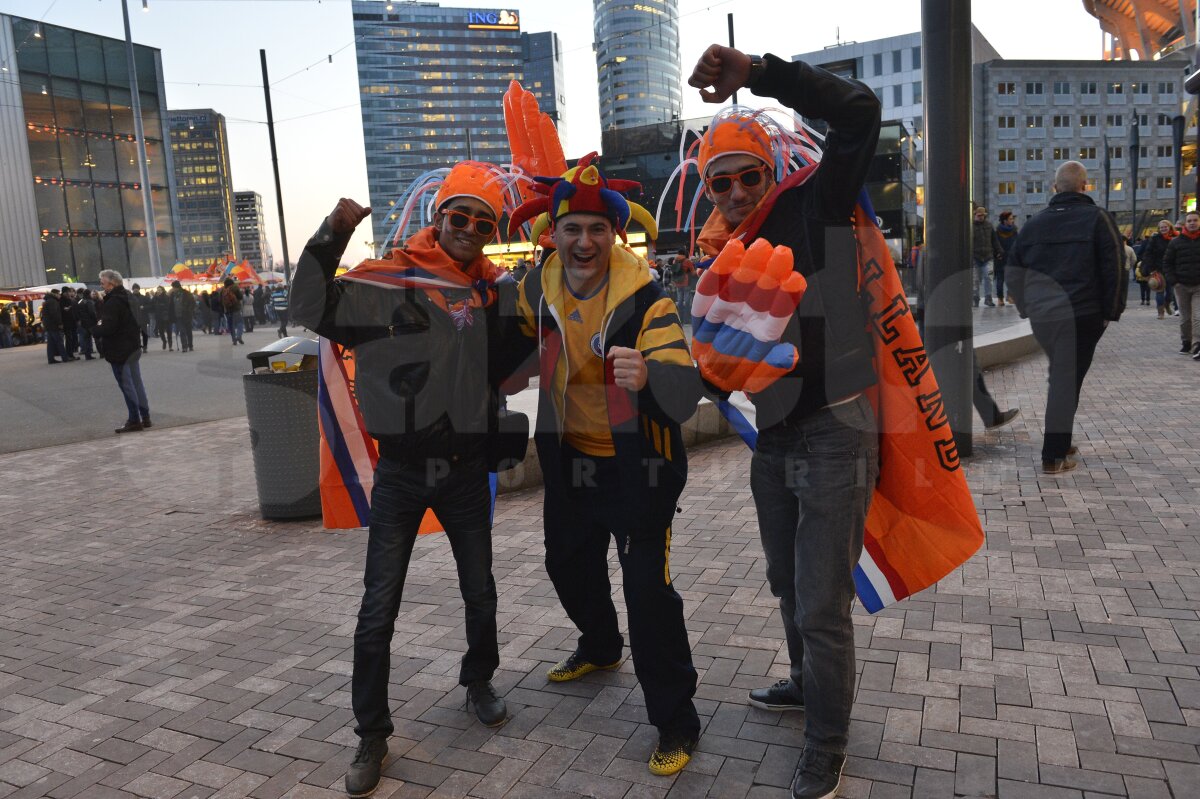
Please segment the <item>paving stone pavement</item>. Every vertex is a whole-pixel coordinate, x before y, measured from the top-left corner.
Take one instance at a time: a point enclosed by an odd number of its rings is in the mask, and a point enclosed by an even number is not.
[[[1196,404],[1200,365],[1175,354],[1176,328],[1136,306],[1103,339],[1079,412],[1080,470],[1051,479],[1037,472],[1045,361],[1038,357],[988,373],[994,394],[1024,411],[1013,428],[979,436],[966,468],[988,535],[987,547],[940,585],[875,616],[855,612],[860,677],[847,768],[840,795],[849,799],[984,797],[1191,799],[1200,795],[1200,466]],[[178,799],[337,798],[354,743],[348,686],[365,532],[326,533],[313,523],[268,523],[258,519],[244,419],[236,419],[0,456],[0,498],[7,517],[0,547],[0,797],[174,797]],[[464,645],[453,559],[444,536],[425,536],[418,542],[395,637],[391,695],[397,727],[378,797],[784,797],[802,744],[802,714],[777,715],[747,707],[745,692],[788,673],[775,601],[766,587],[743,445],[729,441],[692,452],[692,471],[674,538],[672,572],[683,596],[701,682],[697,699],[706,729],[693,762],[676,778],[653,778],[644,765],[655,741],[630,664],[568,684],[547,685],[543,670],[573,648],[573,632],[542,569],[539,491],[505,495],[498,504],[494,542],[502,652],[497,684],[513,712],[506,727],[485,730],[468,715],[455,675]]]

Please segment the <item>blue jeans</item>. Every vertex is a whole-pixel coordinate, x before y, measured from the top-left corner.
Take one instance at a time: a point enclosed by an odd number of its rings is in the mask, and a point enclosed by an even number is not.
[[[150,417],[148,403],[140,372],[140,361],[141,351],[136,349],[123,364],[110,363],[114,375],[127,406],[129,422],[148,421]]]
[[[992,298],[992,281],[989,275],[989,268],[992,264],[992,260],[981,260],[973,257],[972,262],[973,290],[973,302],[978,303],[981,297]]]
[[[357,723],[355,731],[361,738],[390,736],[394,729],[389,710],[390,647],[413,546],[426,508],[432,509],[444,527],[456,561],[460,588],[465,606],[467,651],[461,662],[459,683],[464,685],[477,680],[490,680],[499,664],[496,615],[497,593],[491,569],[491,496],[487,468],[482,456],[452,464],[436,460],[405,462],[381,455],[374,475],[363,596],[354,637],[352,704]]]
[[[14,346],[13,341],[11,327],[6,323],[0,323],[0,348],[10,348]]]
[[[806,700],[805,731],[807,744],[824,751],[845,752],[855,683],[855,653],[851,609],[855,594],[852,572],[862,551],[865,520],[878,475],[878,433],[869,400],[861,396],[852,401],[819,411],[794,423],[782,423],[760,432],[751,468],[751,486],[757,510],[770,590],[778,598],[791,665],[791,679]]]
[[[53,363],[56,357],[64,360],[68,357],[66,352],[63,333],[60,331],[45,331],[45,338],[47,346],[47,356],[48,362]]]
[[[225,321],[232,341],[236,343],[242,340],[242,319],[240,312],[224,313]]]

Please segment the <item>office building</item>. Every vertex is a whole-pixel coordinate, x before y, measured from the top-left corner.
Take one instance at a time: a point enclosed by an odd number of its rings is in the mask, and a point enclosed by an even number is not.
[[[210,109],[189,109],[168,111],[168,124],[177,185],[176,193],[180,224],[179,237],[183,255],[182,262],[194,271],[202,270],[229,253],[238,258],[234,225],[233,194],[229,162],[228,140],[224,116]]]
[[[682,83],[680,61],[678,1],[674,0],[594,0],[594,42],[598,75],[601,131],[671,122],[680,119],[682,111]]]
[[[261,195],[254,191],[239,191],[234,193],[234,208],[236,227],[237,250],[240,258],[249,262],[258,271],[273,269],[273,259],[266,233],[266,228]]]
[[[1080,160],[1088,169],[1091,182],[1088,193],[1116,214],[1119,227],[1140,234],[1165,216],[1175,217],[1175,158],[1185,155],[1184,174],[1189,174],[1194,156],[1195,127],[1185,134],[1188,152],[1181,155],[1173,139],[1172,118],[1181,114],[1182,85],[1187,59],[1179,54],[1157,61],[992,61],[976,68],[975,88],[977,115],[974,125],[974,200],[987,206],[993,219],[1003,210],[1014,211],[1018,224],[1046,206],[1052,194],[1053,172],[1062,161]],[[1131,138],[1136,124],[1139,139],[1137,187],[1132,186]],[[1107,189],[1103,171],[1107,145],[1109,171]],[[1181,192],[1182,203],[1195,202],[1193,193]],[[1136,190],[1137,221],[1132,218]]]
[[[840,75],[860,80],[873,90],[882,102],[882,119],[899,122],[908,133],[915,136],[914,165],[916,171],[915,186],[919,213],[923,215],[923,112],[922,37],[920,31],[907,34],[864,42],[848,42],[827,46],[822,50],[794,55],[793,59],[826,69]],[[976,64],[1001,58],[999,54],[976,27],[972,26],[972,63]]]
[[[564,149],[568,152],[565,116],[565,86],[561,43],[556,33],[552,32],[521,33],[523,52],[523,87],[537,98],[540,110],[548,115],[554,122]]]
[[[96,284],[100,270],[110,268],[127,275],[151,275],[156,271],[150,260],[124,41],[8,15],[0,15],[0,182],[0,287],[39,285],[71,278]],[[177,256],[173,174],[162,121],[165,94],[159,50],[135,44],[135,59],[145,134],[155,227],[162,268],[168,270]]]
[[[500,164],[511,160],[503,117],[502,98],[512,80],[524,78],[524,52],[518,11],[444,7],[434,3],[387,3],[380,0],[354,0],[352,7],[370,202],[373,208],[374,241],[381,247],[399,209],[391,206],[411,182],[430,169],[450,166],[467,158]]]

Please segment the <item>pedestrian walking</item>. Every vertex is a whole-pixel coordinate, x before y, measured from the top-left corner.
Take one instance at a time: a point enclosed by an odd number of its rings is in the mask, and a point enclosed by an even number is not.
[[[1200,213],[1193,211],[1186,214],[1182,233],[1169,242],[1163,258],[1163,272],[1173,289],[1180,315],[1181,353],[1189,354],[1196,360],[1200,360]]]
[[[256,319],[254,305],[255,300],[252,292],[248,287],[243,290],[241,301],[241,316],[243,328],[246,332],[253,332]]]
[[[1010,211],[1003,211],[999,217],[999,223],[996,228],[996,238],[1000,248],[1000,252],[996,257],[993,268],[994,286],[997,305],[1001,307],[1006,306],[1006,300],[1011,302],[1011,298],[1006,291],[1005,268],[1011,247],[1015,242],[1018,229],[1015,223],[1015,215]]]
[[[39,314],[47,347],[47,359],[49,364],[55,364],[75,359],[66,352],[63,330],[62,306],[56,289],[44,295]]]
[[[233,345],[244,344],[242,337],[242,317],[241,313],[242,299],[240,290],[232,278],[225,278],[220,294],[219,300],[223,315],[224,322],[228,327],[228,331]]]
[[[1177,235],[1169,220],[1159,220],[1157,233],[1152,236],[1146,246],[1143,255],[1142,270],[1148,281],[1154,283],[1149,288],[1155,292],[1155,301],[1159,320],[1169,315],[1168,286],[1165,277],[1162,273],[1162,263],[1168,244]]]
[[[160,286],[156,290],[151,301],[157,334],[162,344],[162,349],[174,351],[173,327],[174,315],[173,304],[164,287]]]
[[[196,305],[196,299],[191,293],[183,288],[180,280],[173,280],[171,290],[168,294],[177,331],[181,352],[188,352],[193,350],[193,324]]]
[[[75,304],[75,311],[79,327],[79,337],[81,352],[85,360],[94,360],[93,352],[94,328],[98,321],[98,316],[95,302],[91,291],[84,289],[79,292]]]
[[[994,228],[987,219],[987,208],[977,205],[973,213],[972,239],[973,306],[978,307],[982,296],[985,306],[991,307],[995,305],[992,294],[993,288],[993,271],[995,263],[1003,259],[1003,252]]]
[[[105,299],[100,311],[100,316],[94,335],[104,340],[104,358],[110,365],[127,407],[128,416],[125,424],[115,430],[117,434],[142,431],[151,427],[150,409],[140,370],[140,358],[143,352],[139,345],[141,326],[134,313],[132,294],[124,289],[122,276],[114,270],[102,270],[98,276],[105,293]]]
[[[1120,318],[1128,291],[1125,281],[1124,252],[1113,217],[1083,192],[1087,182],[1087,169],[1076,160],[1058,166],[1053,183],[1055,193],[1048,206],[1024,224],[1012,251],[1009,279],[1020,314],[1029,318],[1035,338],[1049,358],[1049,383],[1042,452],[1042,472],[1057,475],[1073,470],[1079,463],[1069,457],[1078,451],[1072,443],[1072,429],[1081,391],[1097,345],[1109,323]]]
[[[278,337],[283,338],[288,336],[287,326],[289,311],[289,292],[286,285],[279,285],[273,291],[271,297],[271,306],[278,322]]]

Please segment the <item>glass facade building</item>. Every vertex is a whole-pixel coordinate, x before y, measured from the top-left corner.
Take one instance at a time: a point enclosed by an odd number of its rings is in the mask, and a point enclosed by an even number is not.
[[[235,233],[232,183],[229,162],[228,141],[224,116],[210,109],[170,110],[167,115],[173,163],[176,177],[176,193],[180,224],[178,236],[183,254],[182,262],[194,271],[205,269],[228,254],[240,259]]]
[[[522,81],[523,88],[534,94],[538,101],[540,110],[548,115],[555,123],[564,151],[568,151],[565,115],[565,86],[561,43],[556,33],[552,32],[522,33],[524,77]]]
[[[594,0],[594,45],[598,74],[601,129],[608,130],[669,122],[680,119],[682,107],[678,0]]]
[[[449,166],[468,158],[500,164],[511,160],[501,105],[503,95],[512,79],[523,79],[523,54],[518,11],[443,7],[433,3],[386,3],[381,0],[354,0],[352,7],[370,202],[373,208],[374,239],[380,247],[399,210],[392,206],[403,190],[427,170]]]
[[[240,258],[247,260],[256,270],[273,269],[273,258],[267,238],[261,194],[254,191],[240,191],[234,193],[234,202],[237,236],[237,247]]]
[[[0,129],[0,184],[6,184],[0,210],[8,220],[0,234],[0,285],[56,282],[70,278],[95,283],[101,269],[113,268],[125,275],[152,275],[138,165],[125,42],[17,17],[0,17],[0,80],[5,83],[1,99],[6,105]],[[135,59],[146,139],[147,157],[160,256],[168,268],[177,255],[172,166],[164,141],[164,89],[159,51],[135,45]],[[32,250],[26,244],[32,240],[39,246]],[[8,230],[17,218],[18,229]]]

